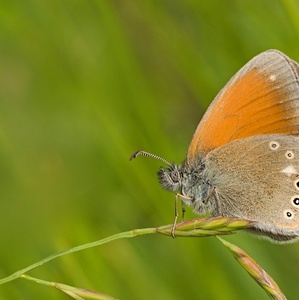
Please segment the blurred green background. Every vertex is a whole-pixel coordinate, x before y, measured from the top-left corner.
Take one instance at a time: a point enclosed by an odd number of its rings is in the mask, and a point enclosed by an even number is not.
[[[191,1],[157,0],[137,1],[127,0],[70,1],[8,0],[0,3],[0,242],[0,276],[4,277],[53,253],[130,229],[163,225],[173,222],[174,195],[161,190],[155,174],[161,163],[152,159],[142,158],[129,162],[129,155],[137,149],[147,150],[179,163],[183,160],[196,125],[213,98],[235,72],[256,54],[275,47],[299,62],[299,6],[297,1],[253,0],[236,1],[232,0]],[[30,275],[46,280],[97,290],[122,299],[269,299],[264,292],[237,263],[229,252],[214,238],[196,239],[168,238],[157,234],[116,242],[57,259],[33,271]],[[275,279],[289,299],[298,299],[299,243],[281,246],[257,239],[244,232],[225,238],[238,245],[254,257]],[[59,291],[24,280],[18,280],[0,286],[0,299],[70,299]],[[186,218],[195,217],[189,208]]]

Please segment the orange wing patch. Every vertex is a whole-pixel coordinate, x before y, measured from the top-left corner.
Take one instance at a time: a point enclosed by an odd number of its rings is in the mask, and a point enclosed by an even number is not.
[[[200,155],[204,155],[208,152],[225,144],[231,141],[256,135],[277,133],[294,135],[299,133],[299,96],[298,71],[298,65],[278,51],[267,51],[256,57],[237,73],[215,99],[199,124],[189,147],[187,155],[187,160],[195,159]]]

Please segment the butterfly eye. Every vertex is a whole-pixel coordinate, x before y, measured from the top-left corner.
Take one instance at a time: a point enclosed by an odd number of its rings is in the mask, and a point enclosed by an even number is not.
[[[179,172],[177,169],[177,167],[173,167],[166,169],[160,168],[160,170],[158,172],[158,179],[160,183],[166,190],[173,191],[178,191],[180,188],[180,179]]]
[[[174,183],[176,183],[180,181],[180,176],[178,171],[176,170],[174,170],[170,175],[172,180],[173,180]]]

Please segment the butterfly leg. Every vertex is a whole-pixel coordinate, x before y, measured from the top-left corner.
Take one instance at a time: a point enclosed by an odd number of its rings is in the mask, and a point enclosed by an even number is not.
[[[184,221],[185,211],[186,213],[185,204],[182,200],[181,202],[182,216],[182,222]]]
[[[174,205],[175,210],[175,214],[173,223],[171,233],[172,237],[175,238],[175,229],[178,217],[178,198],[180,197],[179,194],[176,194],[175,199],[175,207]]]
[[[175,238],[175,228],[177,223],[178,215],[178,201],[179,197],[181,200],[182,198],[187,200],[191,200],[191,198],[187,196],[177,193],[175,197],[175,215],[171,232],[172,237]],[[186,211],[185,209],[185,205],[183,201],[181,201],[182,207],[182,221],[184,220],[184,216]]]

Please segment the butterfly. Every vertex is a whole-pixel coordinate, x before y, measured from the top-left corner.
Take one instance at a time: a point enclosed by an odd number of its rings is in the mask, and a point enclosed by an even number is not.
[[[237,72],[219,93],[211,104],[197,127],[189,146],[185,160],[180,165],[172,164],[160,157],[145,151],[136,151],[131,158],[141,155],[149,156],[163,161],[168,167],[158,170],[158,178],[163,188],[175,192],[184,204],[192,207],[196,214],[209,213],[213,216],[233,217],[250,220],[254,222],[250,231],[272,241],[281,243],[295,241],[299,236],[299,64],[278,50],[268,50],[256,56]]]

